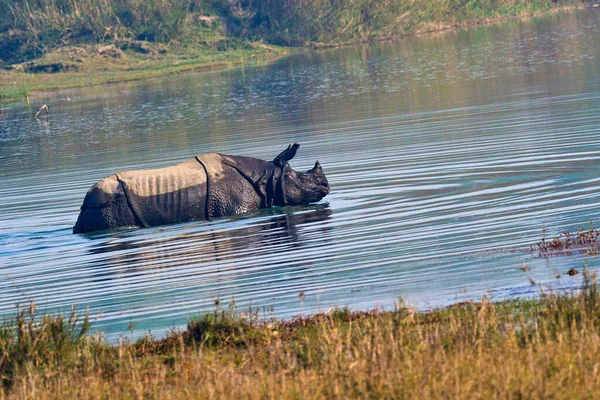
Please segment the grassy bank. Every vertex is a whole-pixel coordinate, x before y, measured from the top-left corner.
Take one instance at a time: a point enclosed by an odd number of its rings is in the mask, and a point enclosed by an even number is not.
[[[274,42],[292,45],[304,45],[309,44],[324,46],[410,36],[433,32],[438,32],[500,21],[513,18],[532,16],[571,7],[581,3],[570,0],[561,1],[545,0],[407,0],[403,1],[383,0],[374,1],[366,0],[318,0],[307,2],[300,2],[293,0],[257,1],[259,21],[268,21],[268,28],[264,30],[264,37]]]
[[[571,0],[557,2],[553,0],[440,0],[417,1],[318,0],[312,1],[280,0],[239,1],[235,0],[99,0],[0,0],[0,99],[25,96],[34,91],[141,79],[177,72],[210,68],[222,68],[257,60],[263,62],[289,53],[291,48],[324,47],[418,35],[536,15],[571,8],[581,3]]]
[[[164,340],[143,339],[133,344],[107,345],[89,334],[89,319],[78,320],[74,314],[70,317],[46,318],[33,322],[34,310],[23,311],[0,327],[0,374],[3,386],[0,398],[295,398],[592,398],[600,396],[600,294],[593,276],[585,272],[583,291],[573,296],[546,295],[537,300],[515,300],[498,303],[463,304],[423,314],[401,307],[392,312],[350,312],[342,310],[288,322],[259,323],[251,316],[234,315],[220,310],[190,322],[186,331],[172,334]]]
[[[157,50],[146,53],[131,50],[120,52],[118,58],[98,52],[98,50],[108,47],[108,51],[115,50],[112,46],[88,46],[63,47],[46,54],[32,62],[33,66],[44,68],[61,68],[61,72],[53,73],[42,72],[30,73],[23,70],[23,64],[10,71],[0,71],[0,100],[23,98],[37,91],[60,89],[139,80],[162,76],[168,74],[231,68],[240,65],[257,65],[264,64],[293,52],[293,50],[259,43],[248,43],[242,48],[223,51],[198,47],[181,49],[170,48],[168,53],[161,53]],[[151,45],[144,44],[148,48],[153,48]]]

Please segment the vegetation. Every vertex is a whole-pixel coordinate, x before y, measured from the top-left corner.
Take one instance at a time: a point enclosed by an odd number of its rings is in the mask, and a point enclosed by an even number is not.
[[[567,231],[559,234],[560,235],[549,240],[545,236],[545,228],[543,229],[544,237],[537,243],[537,248],[540,255],[546,257],[556,255],[570,255],[576,252],[592,255],[597,255],[600,249],[600,233],[590,221],[590,227],[586,230],[580,228],[573,234]]]
[[[261,62],[289,53],[289,50],[228,36],[225,26],[220,19],[212,13],[210,4],[201,0],[153,0],[0,0],[0,66],[11,69],[0,73],[0,99],[26,96],[30,91],[80,86],[143,79],[170,73],[202,69],[224,68],[250,62]]]
[[[136,45],[132,40],[170,44],[175,41],[187,44],[197,41],[209,47],[222,46],[225,39],[217,18],[205,14],[210,12],[202,0],[61,0],[0,0],[0,31],[5,32],[2,41],[2,58],[5,62],[12,63],[39,57],[56,48],[69,45],[114,43],[122,50]],[[156,50],[150,47],[142,48],[143,44],[137,43],[137,49],[145,53]]]
[[[49,68],[56,66],[64,71],[57,73],[30,73],[22,68],[30,64],[19,65],[11,71],[0,71],[0,102],[4,99],[24,98],[31,92],[61,88],[79,87],[118,82],[140,80],[160,76],[165,74],[228,68],[244,64],[263,64],[283,55],[290,54],[290,50],[275,46],[269,46],[259,43],[250,43],[247,49],[231,49],[227,51],[200,48],[172,49],[165,55],[157,52],[141,53],[131,50],[126,51],[118,58],[99,54],[92,46],[80,47],[64,47],[46,54],[32,63],[32,67]]]
[[[432,0],[425,1],[413,0],[398,1],[390,0],[316,0],[308,1],[286,0],[266,0],[254,2],[255,21],[260,21],[252,30],[267,40],[288,45],[301,45],[307,42],[324,45],[328,45],[358,41],[376,40],[420,34],[426,32],[449,30],[458,27],[484,23],[494,19],[523,16],[554,9],[561,5],[574,5],[575,1],[568,0],[558,3],[552,0],[531,1],[527,0]]]
[[[290,52],[279,46],[313,47],[334,46],[353,42],[376,40],[433,32],[563,9],[577,4],[576,0],[432,0],[426,1],[356,0],[45,0],[0,0],[0,99],[23,95],[26,90],[41,90],[140,79],[175,72],[208,68],[220,68],[256,60],[271,59]]]
[[[447,1],[337,0],[313,0],[309,1],[287,0],[151,0],[0,0],[0,31],[5,32],[1,41],[2,59],[9,63],[38,57],[56,47],[85,43],[115,43],[122,48],[130,47],[132,40],[169,44],[199,44],[215,48],[238,47],[245,40],[264,40],[286,45],[303,45],[307,42],[334,43],[384,38],[389,36],[413,34],[424,30],[439,29],[441,25],[448,27],[467,22],[478,22],[490,18],[517,16],[556,8],[556,0],[451,0]],[[566,0],[566,4],[575,4],[574,0]]]
[[[99,336],[89,335],[89,318],[78,319],[74,312],[68,317],[36,317],[34,308],[19,311],[15,317],[4,322],[0,329],[0,375],[2,382],[0,398],[138,398],[404,398],[592,398],[600,394],[600,293],[594,276],[585,271],[582,291],[573,295],[546,294],[537,300],[514,300],[494,304],[484,299],[479,303],[467,303],[422,314],[400,306],[394,311],[353,312],[341,310],[285,322],[260,323],[255,315],[217,309],[214,313],[191,321],[185,331],[172,333],[161,341],[148,337],[131,344],[106,345]]]

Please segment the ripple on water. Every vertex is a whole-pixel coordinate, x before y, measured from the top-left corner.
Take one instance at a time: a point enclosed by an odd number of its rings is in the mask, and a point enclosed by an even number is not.
[[[598,215],[600,139],[600,76],[597,72],[600,38],[597,14],[593,11],[544,20],[468,31],[431,39],[421,39],[293,57],[267,67],[169,78],[138,83],[49,94],[36,99],[54,106],[47,120],[32,122],[29,110],[17,104],[4,109],[0,122],[0,314],[9,315],[17,304],[34,300],[43,311],[64,311],[75,305],[101,315],[95,325],[112,337],[127,331],[133,321],[136,335],[151,329],[156,335],[184,323],[192,314],[213,309],[217,298],[283,318],[345,305],[355,308],[390,307],[401,298],[421,308],[441,306],[487,294],[495,298],[535,295],[539,290],[529,284],[529,278],[558,290],[577,288],[579,279],[561,275],[571,267],[597,268],[597,258],[579,254],[545,260],[528,250],[548,227],[548,236],[583,226]],[[333,190],[320,204],[271,210],[212,221],[85,235],[70,234],[86,190],[99,179],[122,169],[160,167],[178,162],[198,153],[214,151],[269,159],[294,140],[303,144],[292,166],[302,171],[320,160]],[[531,267],[526,274],[520,268],[522,262]]]

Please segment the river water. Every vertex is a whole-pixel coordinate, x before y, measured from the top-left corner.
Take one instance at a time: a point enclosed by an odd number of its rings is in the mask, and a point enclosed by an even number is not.
[[[97,327],[111,339],[132,329],[134,337],[149,331],[159,336],[172,327],[182,327],[191,316],[212,310],[218,298],[224,305],[234,299],[238,307],[260,309],[261,315],[285,318],[348,305],[351,309],[392,308],[400,299],[423,310],[469,299],[536,296],[544,284],[558,291],[578,288],[582,277],[564,275],[569,268],[598,270],[598,257],[582,253],[545,258],[528,249],[546,233],[547,238],[597,222],[600,209],[600,15],[594,9],[425,38],[299,55],[268,65],[214,73],[192,74],[142,82],[47,93],[34,97],[30,108],[23,104],[4,106],[0,118],[0,316],[13,315],[16,305],[34,301],[42,312],[66,312],[74,305],[80,310],[88,307]],[[210,221],[88,235],[70,233],[86,190],[99,179],[123,169],[163,167],[209,151],[271,159],[293,141],[302,144],[291,166],[303,171],[319,160],[331,184],[331,193],[318,204],[293,208],[280,208]],[[42,104],[49,104],[50,114],[34,121],[31,114]]]

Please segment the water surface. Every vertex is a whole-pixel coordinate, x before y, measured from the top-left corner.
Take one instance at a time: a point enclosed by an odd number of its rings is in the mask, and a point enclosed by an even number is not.
[[[582,278],[563,275],[570,268],[598,270],[598,257],[580,253],[547,259],[529,251],[547,227],[548,238],[598,221],[600,176],[600,26],[597,11],[588,10],[427,38],[299,55],[265,67],[169,77],[164,79],[43,94],[34,98],[31,110],[25,105],[4,106],[0,121],[0,316],[12,315],[16,305],[34,301],[44,313],[88,308],[109,338],[127,332],[132,322],[135,336],[149,330],[159,335],[201,311],[212,310],[217,299],[227,304],[233,297],[239,308],[259,308],[263,314],[284,318],[348,305],[351,309],[390,308],[401,298],[422,309],[487,295],[496,298],[536,295],[540,291],[529,280],[561,290],[577,288]],[[209,151],[271,159],[293,141],[302,145],[291,165],[298,170],[308,169],[319,159],[331,183],[332,193],[317,205],[272,209],[236,217],[151,228],[86,235],[71,235],[83,197],[93,182],[122,169],[163,167]],[[43,103],[50,105],[50,115],[33,121],[32,114]]]

